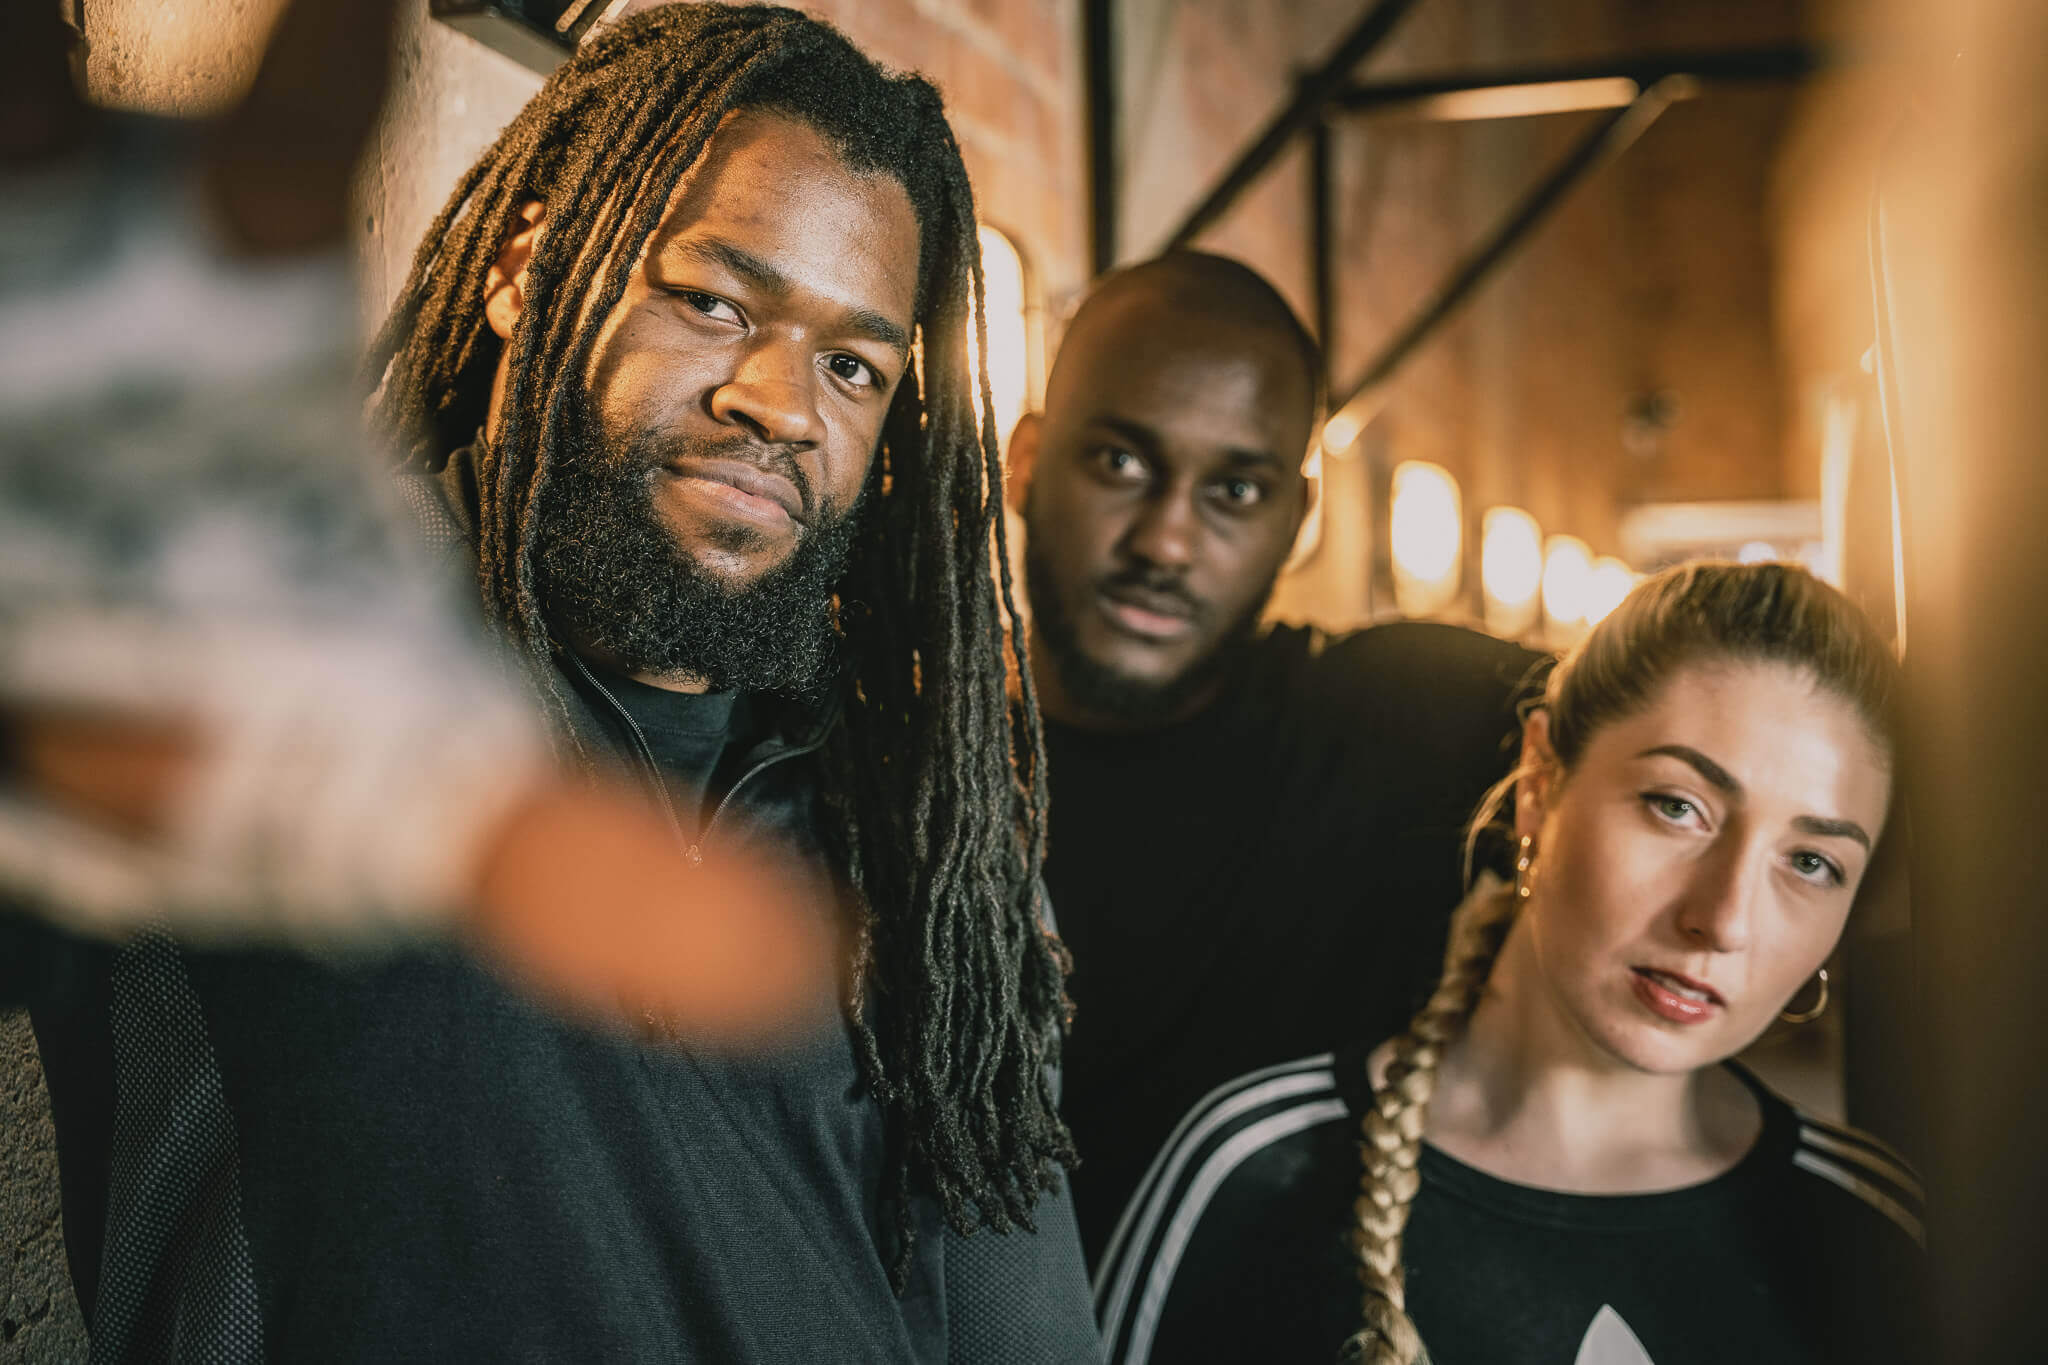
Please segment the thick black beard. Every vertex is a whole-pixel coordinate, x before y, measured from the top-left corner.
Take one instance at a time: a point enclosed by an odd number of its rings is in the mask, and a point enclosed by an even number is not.
[[[1086,654],[1054,584],[1048,561],[1027,528],[1024,562],[1027,589],[1035,631],[1052,657],[1033,665],[1053,667],[1067,697],[1082,711],[1119,725],[1144,728],[1170,723],[1228,672],[1257,632],[1267,598],[1263,596],[1219,641],[1214,649],[1173,677],[1153,683],[1100,663]]]
[[[812,519],[785,561],[748,586],[734,589],[704,570],[659,517],[653,503],[658,471],[686,453],[750,457],[751,442],[639,439],[623,444],[607,439],[592,416],[578,414],[571,439],[542,494],[537,511],[536,585],[552,619],[577,642],[596,648],[628,672],[700,678],[714,691],[773,691],[795,696],[814,695],[840,658],[832,596],[856,542],[860,503],[840,511],[818,501],[799,470],[779,466],[796,480]]]

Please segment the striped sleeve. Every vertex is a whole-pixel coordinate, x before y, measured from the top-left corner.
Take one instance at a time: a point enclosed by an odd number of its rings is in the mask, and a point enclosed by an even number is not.
[[[1847,1193],[1894,1224],[1924,1250],[1925,1246],[1924,1216],[1925,1190],[1910,1164],[1896,1150],[1867,1133],[1797,1109],[1798,1137],[1792,1160],[1796,1168]]]
[[[1331,1052],[1248,1073],[1209,1093],[1188,1111],[1164,1144],[1120,1218],[1094,1278],[1095,1307],[1110,1365],[1139,1365],[1147,1360],[1181,1261],[1215,1193],[1239,1167],[1266,1148],[1320,1124],[1347,1119],[1347,1106],[1337,1090]]]

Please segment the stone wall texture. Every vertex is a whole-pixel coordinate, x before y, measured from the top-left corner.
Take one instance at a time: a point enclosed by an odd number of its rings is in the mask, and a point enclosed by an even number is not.
[[[0,1365],[61,1365],[86,1359],[86,1334],[71,1287],[63,1251],[54,1141],[43,1079],[26,1013],[17,1011],[0,1014],[0,1255]]]

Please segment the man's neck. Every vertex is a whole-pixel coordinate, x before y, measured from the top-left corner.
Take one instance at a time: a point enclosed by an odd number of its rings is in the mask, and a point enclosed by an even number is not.
[[[1092,709],[1079,702],[1066,687],[1054,655],[1034,623],[1029,635],[1029,655],[1034,662],[1032,677],[1041,713],[1051,721],[1077,729],[1101,733],[1138,734],[1163,729],[1196,717],[1215,701],[1224,681],[1221,677],[1172,709],[1139,718]]]

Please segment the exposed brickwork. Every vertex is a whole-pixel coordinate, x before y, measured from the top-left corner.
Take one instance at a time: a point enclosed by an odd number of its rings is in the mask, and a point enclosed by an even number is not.
[[[942,89],[974,185],[981,216],[1015,240],[1054,307],[1085,285],[1087,266],[1079,46],[1080,18],[1077,0],[823,0],[802,7],[832,21],[866,50],[890,65],[923,72]]]

